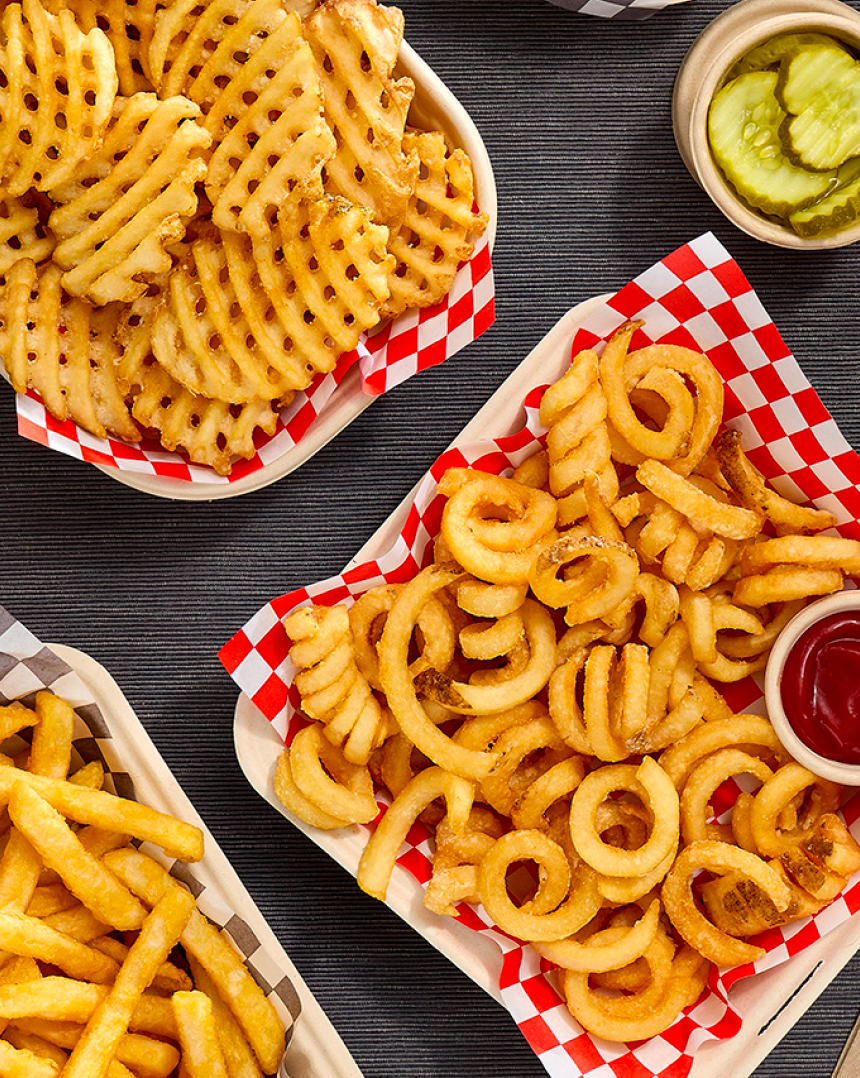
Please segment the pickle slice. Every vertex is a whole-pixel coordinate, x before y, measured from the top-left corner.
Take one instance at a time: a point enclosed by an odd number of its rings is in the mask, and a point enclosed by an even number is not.
[[[738,61],[729,72],[727,78],[729,80],[747,72],[762,70],[769,67],[777,67],[784,57],[811,45],[825,45],[842,47],[835,39],[823,33],[817,32],[789,32],[774,37],[755,47]]]
[[[835,44],[827,46],[818,45],[804,48],[783,60],[775,94],[788,115],[779,130],[787,155],[794,163],[813,170],[826,171],[837,167],[860,152],[860,65],[841,47]]]
[[[784,217],[820,199],[835,181],[835,173],[809,172],[792,164],[783,151],[778,132],[785,115],[774,94],[778,76],[776,71],[755,71],[742,75],[728,83],[716,94],[710,108],[708,120],[708,136],[714,158],[728,180],[743,199],[753,207],[767,214]]]
[[[806,208],[797,211],[789,216],[789,221],[797,233],[804,237],[812,237],[836,232],[860,217],[860,159],[854,159],[841,167],[838,171],[837,186],[821,200]]]

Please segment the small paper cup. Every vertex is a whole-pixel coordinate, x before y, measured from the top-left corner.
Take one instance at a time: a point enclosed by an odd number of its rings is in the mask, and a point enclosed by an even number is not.
[[[845,42],[860,56],[860,13],[838,0],[741,0],[713,20],[696,40],[679,68],[673,95],[673,125],[677,146],[690,173],[726,217],[745,233],[771,245],[799,250],[820,250],[848,245],[860,241],[860,221],[827,236],[801,237],[788,226],[756,212],[740,199],[717,165],[711,152],[707,132],[708,111],[714,96],[724,83],[728,72],[736,62],[753,48],[782,33],[818,31]]]
[[[825,617],[848,610],[860,611],[860,589],[836,593],[819,600],[802,609],[786,626],[777,638],[771,650],[765,672],[765,700],[770,720],[782,744],[796,761],[820,777],[849,786],[860,786],[860,764],[850,764],[830,759],[815,752],[795,733],[783,708],[781,690],[782,677],[788,654],[805,631]]]

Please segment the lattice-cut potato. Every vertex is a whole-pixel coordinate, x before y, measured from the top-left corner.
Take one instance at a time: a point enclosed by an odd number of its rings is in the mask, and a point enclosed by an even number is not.
[[[84,35],[71,12],[63,7],[55,16],[37,0],[24,0],[23,4],[8,4],[3,12],[0,63],[6,79],[0,98],[3,121],[0,136],[0,175],[5,176],[4,188],[10,195],[21,196],[31,188],[46,192],[66,181],[97,146],[109,121],[118,83],[112,49],[105,35],[97,28]]]
[[[270,364],[245,319],[230,276],[225,252],[217,234],[193,242],[189,255],[170,273],[167,301],[156,313],[152,325],[152,350],[160,365],[180,383],[194,393],[235,403],[246,403],[255,399],[278,399],[296,388],[295,383],[284,379],[283,373]]]
[[[211,141],[208,133],[196,122],[200,112],[195,104],[179,96],[161,102],[152,94],[141,93],[118,103],[114,122],[98,152],[76,174],[74,182],[52,192],[52,197],[60,204],[48,221],[59,242],[52,257],[66,272],[62,281],[66,290],[101,305],[116,301],[129,302],[143,293],[152,277],[170,268],[172,260],[165,247],[180,240],[197,207],[196,183],[206,174],[204,155]]]
[[[139,441],[140,433],[117,386],[115,365],[119,352],[112,338],[115,313],[96,311],[85,301],[64,294],[61,284],[62,270],[51,262],[39,269],[31,259],[19,259],[0,279],[0,354],[15,390],[22,393],[32,388],[39,395],[48,411],[59,420],[72,420],[98,437],[114,434],[128,441]]]
[[[38,207],[31,193],[19,199],[6,195],[0,197],[0,273],[5,272],[17,261],[23,258],[31,259],[37,265],[49,257],[53,249],[55,241],[49,230],[41,223]]]
[[[483,234],[488,221],[487,215],[474,210],[474,183],[471,164],[467,154],[459,148],[449,152],[443,135],[438,132],[407,132],[403,145],[416,151],[421,164],[418,181],[405,218],[399,229],[389,240],[389,249],[398,261],[389,282],[391,294],[383,310],[383,316],[393,316],[408,308],[431,306],[449,292],[459,265],[472,256],[475,240]]]
[[[213,152],[206,179],[206,192],[213,206],[212,220],[222,229],[259,234],[269,228],[267,217],[271,208],[277,209],[297,187],[312,196],[321,197],[320,166],[332,157],[337,146],[324,117],[320,87],[312,52],[302,36],[298,14],[290,14],[228,84],[206,118],[208,126],[222,128],[221,140]]]
[[[237,55],[237,62],[243,64],[265,37],[257,33],[247,34],[247,23],[238,33],[235,29],[256,0],[175,0],[157,15],[148,54],[148,71],[155,87],[163,98],[179,93],[196,99],[191,92],[194,82],[205,70],[213,54],[225,40]],[[284,13],[295,12],[302,18],[314,7],[314,0],[280,0],[280,7]]]
[[[126,97],[142,91],[151,91],[153,87],[143,67],[144,52],[148,47],[148,40],[143,41],[146,28],[151,32],[155,11],[154,0],[73,0],[71,7],[79,26],[86,32],[96,27],[104,32],[113,49],[119,85],[119,93]],[[60,0],[50,0],[56,4]]]
[[[257,430],[269,435],[275,432],[279,408],[290,402],[291,394],[278,404],[269,401],[257,400],[241,405],[203,397],[192,393],[176,381],[158,363],[152,351],[152,325],[155,314],[167,300],[169,277],[165,274],[155,279],[146,293],[124,309],[113,336],[123,353],[116,370],[120,387],[133,400],[132,413],[138,422],[160,440],[166,450],[184,450],[192,462],[210,466],[220,475],[229,475],[237,458],[251,459],[257,451],[253,441]]]
[[[325,167],[326,189],[370,210],[376,221],[392,228],[399,227],[417,179],[418,161],[415,151],[405,151],[402,144],[407,115],[414,93],[414,83],[407,77],[394,80],[392,76],[403,34],[403,16],[401,10],[376,4],[374,0],[327,0],[305,20],[304,33],[313,49],[321,81],[327,119],[337,143],[337,151]]]
[[[253,256],[261,285],[283,329],[284,349],[301,357],[310,379],[316,372],[332,370],[340,355],[355,348],[361,333],[379,322],[381,307],[389,295],[388,277],[394,266],[394,258],[386,252],[388,229],[373,222],[368,212],[334,195],[313,203],[299,202],[290,213],[285,207],[272,231],[253,240]]]

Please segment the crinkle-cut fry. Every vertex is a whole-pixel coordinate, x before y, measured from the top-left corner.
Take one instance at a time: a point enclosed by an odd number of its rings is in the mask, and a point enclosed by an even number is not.
[[[336,141],[324,119],[321,89],[312,53],[302,34],[299,16],[291,13],[226,87],[206,119],[206,126],[219,138],[206,175],[206,192],[213,206],[212,219],[221,229],[248,232],[256,236],[264,235],[279,207],[294,190],[320,198],[320,169],[336,151]]]
[[[203,855],[203,835],[200,828],[138,802],[124,799],[104,791],[86,789],[64,781],[39,776],[7,766],[0,759],[0,804],[7,804],[17,783],[22,784],[34,790],[62,815],[78,823],[93,824],[115,832],[126,831],[144,841],[150,841],[164,850],[168,855],[188,861],[199,861]]]
[[[309,379],[317,372],[333,369],[340,355],[355,348],[361,333],[379,322],[381,305],[389,295],[388,277],[393,267],[393,256],[386,253],[387,229],[374,223],[367,212],[337,196],[311,202],[291,202],[281,208],[276,227],[264,236],[254,238],[253,256],[263,289],[280,322],[285,350],[300,355]]]
[[[18,830],[28,839],[46,866],[55,870],[68,888],[101,920],[117,928],[124,930],[139,928],[145,918],[145,911],[140,903],[83,847],[65,821],[39,794],[19,782],[13,788],[9,802],[9,813]]]
[[[389,240],[389,249],[398,261],[389,281],[391,294],[382,311],[383,317],[394,317],[406,309],[428,307],[442,299],[449,291],[460,264],[470,259],[476,242],[488,225],[488,216],[474,209],[474,182],[470,157],[460,148],[449,151],[442,133],[407,131],[402,142],[405,153],[417,152],[420,164],[415,189],[409,200],[405,218]]]
[[[128,1029],[135,1006],[160,966],[177,943],[195,908],[193,897],[181,887],[168,891],[155,905],[149,914],[105,998],[95,1009],[63,1072],[66,1078],[88,1078],[93,1074],[103,1074],[115,1054],[118,1043]]]
[[[159,103],[153,95],[139,94],[126,100],[95,159],[75,176],[76,183],[51,193],[60,204],[48,220],[59,241],[52,257],[65,271],[63,285],[71,294],[85,296],[100,306],[116,300],[130,301],[146,292],[148,279],[169,268],[172,260],[164,247],[183,238],[186,224],[198,208],[194,185],[205,176],[206,165],[203,156],[212,139],[197,122],[199,107],[179,96]],[[85,189],[75,197],[74,191],[81,186]]]
[[[253,440],[257,430],[270,435],[274,432],[278,419],[278,412],[271,401],[259,400],[243,405],[235,405],[191,393],[170,376],[153,358],[141,387],[134,397],[131,414],[142,427],[157,431],[162,445],[171,452],[181,448],[193,463],[209,465],[218,475],[229,475],[237,458],[250,459],[258,452]]]
[[[723,475],[745,505],[761,512],[778,527],[798,531],[820,531],[837,525],[836,517],[829,511],[796,505],[768,487],[762,475],[751,463],[741,447],[741,437],[738,431],[725,428],[715,439],[716,454]]]
[[[0,273],[6,273],[14,263],[23,258],[31,259],[37,265],[49,257],[55,245],[55,239],[49,230],[40,222],[38,208],[33,201],[26,196],[19,199],[7,194],[0,197]]]
[[[263,1078],[259,1063],[242,1030],[229,1007],[225,1004],[208,973],[192,954],[187,957],[196,988],[206,993],[210,998],[215,1016],[218,1038],[230,1078]]]
[[[15,984],[0,983],[0,1019],[17,1020],[35,1018],[56,1022],[71,1022],[82,1025],[88,1022],[96,1008],[106,997],[110,990],[109,985],[100,985],[58,976],[48,976]],[[129,1029],[176,1041],[177,1033],[169,998],[146,992],[137,1000],[129,1024]]]
[[[411,78],[392,79],[403,34],[404,18],[400,9],[379,5],[373,0],[326,0],[304,22],[304,32],[314,52],[323,91],[326,117],[339,145],[336,154],[326,165],[326,188],[371,211],[376,221],[397,228],[404,216],[418,176],[419,164],[417,150],[405,151],[403,141],[407,114],[415,92]]]
[[[216,928],[194,907],[181,936],[182,946],[202,964],[238,1021],[266,1073],[275,1073],[284,1049],[285,1029],[273,1006],[246,967],[241,957],[225,940]],[[184,890],[158,863],[133,849],[115,851],[106,855],[105,864],[148,904],[156,903],[166,894]]]
[[[85,36],[78,27],[70,10],[61,9],[56,15],[46,10],[38,0],[23,0],[24,25],[14,31],[23,52],[25,68],[23,105],[9,120],[18,127],[14,169],[10,170],[11,160],[6,159],[7,191],[18,197],[32,187],[46,191],[65,181],[94,150],[109,119],[117,86],[117,80],[111,47],[102,31],[96,27]]]
[[[212,1002],[205,993],[197,991],[175,992],[171,998],[182,1050],[183,1063],[189,1078],[228,1078],[226,1066],[217,1033]]]

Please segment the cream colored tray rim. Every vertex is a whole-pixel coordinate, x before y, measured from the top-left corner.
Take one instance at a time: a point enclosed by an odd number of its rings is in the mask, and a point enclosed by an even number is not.
[[[106,475],[141,492],[172,500],[207,501],[231,498],[264,488],[293,472],[318,452],[360,415],[376,399],[363,392],[358,368],[353,368],[298,445],[273,462],[229,484],[196,483],[128,472],[111,467],[96,465]],[[452,142],[466,150],[472,163],[477,203],[490,218],[486,233],[491,252],[495,240],[497,221],[497,194],[492,166],[483,140],[468,112],[427,63],[405,41],[401,44],[397,73],[409,75],[415,81],[416,93],[409,119],[428,129],[440,129]]]
[[[743,1010],[744,1028],[730,1040],[705,1042],[696,1052],[691,1078],[747,1078],[788,1032],[860,948],[860,917],[854,917],[778,967],[738,983],[732,990],[732,1003]],[[555,380],[568,367],[572,337],[583,321],[609,297],[600,295],[584,302],[567,312],[487,402],[451,444],[455,446],[517,431],[522,423],[522,401],[532,387]],[[318,831],[298,821],[278,802],[273,789],[273,774],[281,740],[252,702],[242,694],[237,703],[234,724],[234,739],[241,768],[255,790],[355,877],[364,839],[357,827],[343,833]],[[498,985],[501,957],[494,944],[449,918],[433,915],[421,905],[421,892],[408,872],[396,870],[387,904],[475,982],[501,1003]],[[387,551],[399,534],[414,497],[417,485],[349,563],[349,568]]]
[[[134,781],[136,792],[141,801],[202,827],[205,835],[205,854],[203,860],[193,865],[194,875],[219,899],[248,923],[266,951],[279,964],[294,986],[301,1000],[301,1012],[296,1021],[286,1058],[291,1078],[361,1078],[361,1073],[339,1036],[302,979],[243,884],[151,740],[114,679],[103,666],[82,651],[63,645],[49,644],[49,648],[69,664],[91,692],[111,731],[112,745]]]

